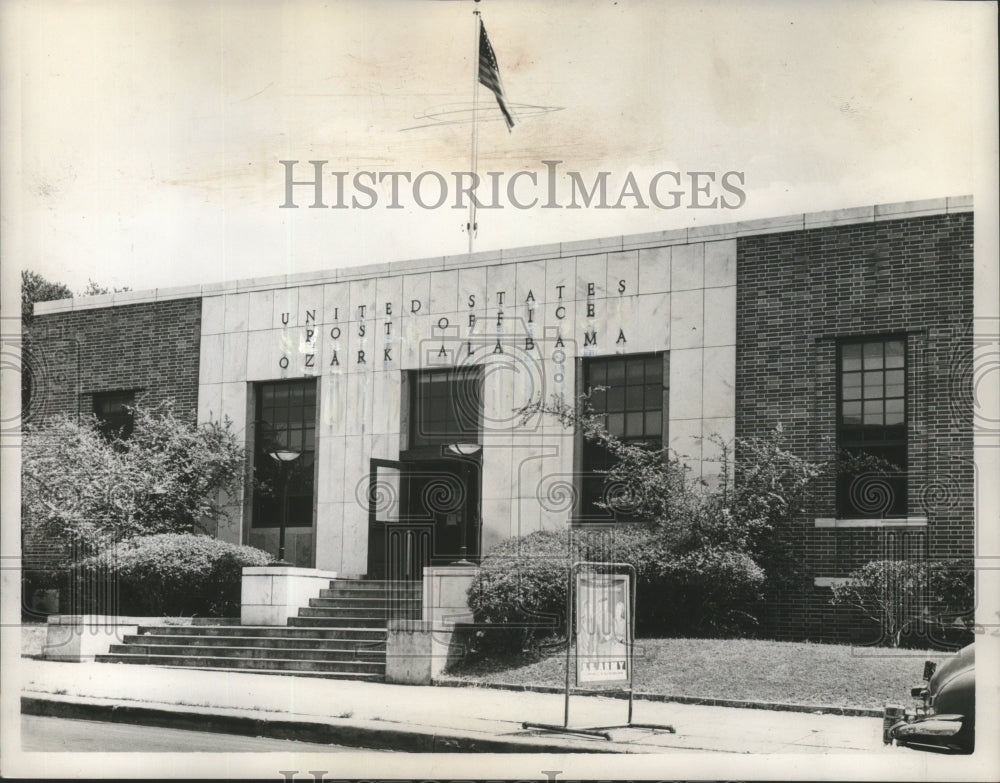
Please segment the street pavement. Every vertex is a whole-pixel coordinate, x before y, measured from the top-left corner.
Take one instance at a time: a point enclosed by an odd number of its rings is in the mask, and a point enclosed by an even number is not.
[[[898,748],[885,748],[881,741],[881,721],[876,718],[643,701],[635,700],[634,723],[674,725],[676,734],[645,728],[613,728],[610,740],[522,729],[523,721],[563,724],[563,695],[479,688],[415,686],[222,671],[192,670],[121,664],[67,663],[21,659],[22,709],[33,714],[109,720],[408,751],[619,753],[682,753],[711,751],[737,754],[886,753],[909,752]],[[626,700],[573,694],[570,705],[571,726],[605,726],[626,723]]]
[[[155,752],[269,753],[278,752],[314,753],[320,750],[342,752],[361,752],[361,749],[338,746],[318,746],[298,741],[253,737],[141,725],[22,715],[21,722],[21,749],[27,752],[148,753]]]

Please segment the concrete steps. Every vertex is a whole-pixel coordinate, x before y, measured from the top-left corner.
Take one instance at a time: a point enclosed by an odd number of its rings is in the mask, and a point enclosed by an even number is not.
[[[166,656],[223,657],[229,659],[238,659],[343,661],[358,663],[384,662],[385,654],[384,644],[380,649],[348,648],[330,648],[306,649],[299,647],[262,647],[189,644],[171,645],[139,643],[127,644],[111,645],[110,654],[149,656]]]
[[[336,639],[377,640],[384,641],[385,637],[384,629],[364,629],[329,627],[309,628],[299,628],[276,626],[143,626],[139,629],[139,636],[150,634],[169,636],[198,636],[206,639],[214,637],[245,638],[272,638],[317,639]]]
[[[248,636],[149,634],[126,635],[123,639],[123,644],[114,647],[139,646],[160,646],[164,647],[189,646],[205,647],[303,649],[307,650],[322,649],[332,649],[365,651],[385,649],[384,635],[380,633],[374,634],[372,639],[359,638],[355,639],[350,638],[347,629],[341,629],[341,638],[329,637],[322,639],[314,637],[288,636]],[[296,631],[309,629],[282,629]],[[329,646],[317,644],[330,642]]]
[[[181,667],[212,668],[222,667],[237,670],[251,669],[256,670],[308,671],[312,672],[345,674],[350,673],[362,674],[374,677],[384,676],[385,663],[383,654],[381,662],[347,661],[326,661],[305,659],[301,657],[301,650],[295,657],[285,658],[272,658],[254,657],[240,658],[218,655],[198,655],[188,651],[180,654],[167,654],[121,653],[102,656],[102,662],[142,664]]]
[[[108,654],[96,656],[96,661],[228,671],[253,672],[334,678],[383,680],[385,675],[387,620],[396,617],[420,618],[421,588],[419,583],[393,584],[381,580],[334,580],[283,626],[207,625],[161,625],[140,627],[137,633],[125,636],[120,644],[112,645]]]

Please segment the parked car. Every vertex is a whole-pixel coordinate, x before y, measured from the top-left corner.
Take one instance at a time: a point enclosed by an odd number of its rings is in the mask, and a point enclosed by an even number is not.
[[[911,689],[911,696],[920,700],[913,708],[907,709],[897,705],[885,705],[883,725],[883,742],[888,745],[894,741],[899,745],[930,751],[971,753],[974,749],[975,733],[975,702],[974,645],[970,644],[960,650],[958,654],[938,667],[931,661],[926,662],[924,668],[924,683]]]

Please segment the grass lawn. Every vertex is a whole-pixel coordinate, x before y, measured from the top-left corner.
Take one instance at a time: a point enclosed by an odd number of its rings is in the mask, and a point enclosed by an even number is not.
[[[887,700],[908,704],[910,687],[921,682],[923,661],[929,658],[940,663],[948,658],[948,653],[742,639],[640,639],[635,647],[635,691],[666,695],[804,704],[830,707],[881,708]],[[565,649],[537,661],[485,660],[455,668],[447,673],[452,678],[473,682],[565,686]]]

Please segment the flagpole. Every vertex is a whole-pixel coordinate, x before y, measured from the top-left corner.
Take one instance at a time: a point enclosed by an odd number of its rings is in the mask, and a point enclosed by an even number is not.
[[[478,173],[478,110],[480,39],[480,13],[478,9],[473,11],[475,24],[473,68],[473,92],[472,115],[471,144],[471,171],[474,184]],[[474,191],[470,195],[470,212],[467,227],[469,243],[469,255],[473,252],[474,238],[477,230],[476,217],[476,205]]]

